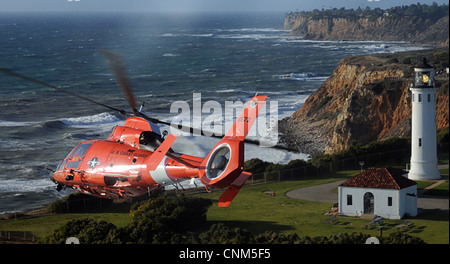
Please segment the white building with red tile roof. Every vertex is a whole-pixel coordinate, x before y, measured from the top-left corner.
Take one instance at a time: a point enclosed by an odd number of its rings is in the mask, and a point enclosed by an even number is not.
[[[417,183],[403,176],[408,173],[400,169],[392,168],[370,168],[339,185],[338,189],[339,215],[359,216],[365,214],[371,214],[380,216],[384,218],[393,219],[401,219],[406,215],[413,216],[417,216]]]

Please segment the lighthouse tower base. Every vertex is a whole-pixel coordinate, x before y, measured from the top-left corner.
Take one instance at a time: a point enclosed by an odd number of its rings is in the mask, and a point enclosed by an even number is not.
[[[440,179],[441,177],[439,170],[438,172],[437,163],[435,162],[411,162],[411,168],[408,174],[408,178],[412,180],[433,180]]]

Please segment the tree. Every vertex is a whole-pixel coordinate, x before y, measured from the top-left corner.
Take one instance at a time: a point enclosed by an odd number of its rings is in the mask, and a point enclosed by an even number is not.
[[[70,237],[75,237],[79,239],[80,243],[85,244],[102,244],[112,242],[106,238],[110,237],[109,233],[114,231],[117,227],[115,225],[102,220],[98,221],[91,219],[87,218],[83,218],[70,221],[56,230],[55,229],[54,233],[42,239],[37,243],[48,244],[65,244],[66,240]]]
[[[263,161],[257,158],[253,158],[245,162],[244,166],[244,170],[248,172],[250,172],[254,174],[256,173],[260,173],[264,172],[266,168],[270,163],[268,162]]]
[[[211,200],[194,197],[188,197],[164,196],[144,203],[136,210],[131,212],[132,218],[131,223],[127,228],[132,243],[167,243],[171,241],[173,236],[177,234],[186,232],[202,226],[206,224],[206,214],[207,210],[212,204]]]
[[[206,224],[206,214],[207,210],[212,204],[212,200],[194,197],[188,197],[165,196],[141,203],[136,210],[131,210],[131,223],[127,226],[122,228],[118,228],[114,225],[105,221],[97,221],[88,218],[73,220],[68,222],[59,228],[52,234],[43,239],[38,243],[49,244],[64,244],[67,238],[72,237],[78,238],[82,244],[125,243],[180,243],[184,241],[190,241],[190,239],[183,239],[183,234],[196,228],[201,227]]]

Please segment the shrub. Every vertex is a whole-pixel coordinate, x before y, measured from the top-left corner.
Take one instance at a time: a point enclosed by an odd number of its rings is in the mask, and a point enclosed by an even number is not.
[[[110,232],[114,231],[117,227],[111,223],[104,221],[97,221],[87,218],[80,219],[70,221],[56,230],[55,229],[54,233],[42,239],[37,243],[48,244],[65,244],[66,239],[70,237],[75,237],[79,239],[80,243],[85,244],[102,244],[110,242],[107,238]]]
[[[398,232],[391,233],[388,237],[384,238],[384,237],[379,241],[383,244],[425,244],[424,240],[418,237],[415,237],[400,231],[396,231]]]
[[[199,237],[198,242],[202,244],[245,244],[254,243],[253,235],[249,232],[240,228],[233,228],[225,227],[223,223],[219,223],[211,226],[209,230],[200,234]]]
[[[437,133],[437,143],[439,144],[444,143],[448,143],[449,141],[449,127],[446,128],[442,130]]]
[[[211,200],[194,197],[188,197],[164,196],[141,204],[136,210],[131,212],[132,219],[131,223],[127,228],[131,241],[135,243],[166,243],[170,241],[175,234],[183,233],[202,226],[206,224],[206,214],[207,210],[212,204]]]

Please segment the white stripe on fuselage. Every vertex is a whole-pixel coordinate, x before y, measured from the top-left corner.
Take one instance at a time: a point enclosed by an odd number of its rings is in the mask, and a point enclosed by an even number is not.
[[[165,163],[168,158],[168,157],[165,156],[158,165],[155,171],[150,171],[150,174],[154,181],[159,184],[165,186],[165,185],[169,185],[174,183],[167,173]]]

